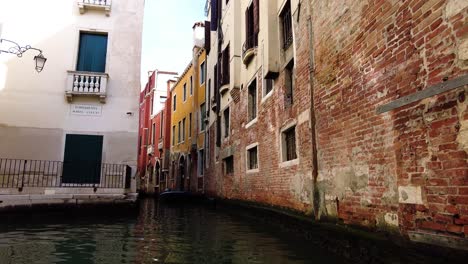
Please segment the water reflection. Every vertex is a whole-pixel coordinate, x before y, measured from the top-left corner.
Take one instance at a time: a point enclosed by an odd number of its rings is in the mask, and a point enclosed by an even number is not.
[[[244,221],[233,219],[231,215],[204,206],[159,206],[154,200],[143,200],[138,215],[69,215],[59,214],[27,215],[0,220],[0,263],[48,264],[53,263],[75,263],[79,264],[100,263],[243,263],[323,263],[327,260],[339,263],[344,261],[318,250],[312,253],[303,241],[281,239],[272,232],[257,226],[255,222]]]

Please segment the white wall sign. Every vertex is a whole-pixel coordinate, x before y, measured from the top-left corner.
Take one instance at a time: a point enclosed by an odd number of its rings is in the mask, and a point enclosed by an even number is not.
[[[92,105],[72,104],[71,107],[71,114],[74,115],[93,116],[101,116],[102,112],[102,106]]]

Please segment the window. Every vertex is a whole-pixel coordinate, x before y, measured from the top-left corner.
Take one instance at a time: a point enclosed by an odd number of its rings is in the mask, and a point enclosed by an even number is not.
[[[183,118],[182,123],[182,141],[185,142],[186,128],[186,118]]]
[[[151,117],[153,115],[154,103],[154,98],[155,97],[151,96],[151,99],[150,112]]]
[[[205,130],[205,126],[206,110],[205,103],[203,103],[200,107],[200,123],[201,121],[200,128],[200,132]]]
[[[223,159],[224,171],[226,175],[235,173],[234,172],[234,165],[233,156],[226,157],[228,158]]]
[[[248,88],[248,121],[251,121],[257,117],[257,86],[256,79],[254,79],[251,83]]]
[[[190,76],[190,95],[193,95],[193,78],[194,77]]]
[[[280,15],[280,19],[282,24],[282,36],[283,48],[286,49],[290,47],[293,41],[292,23],[291,10],[290,0],[288,0],[285,5]]]
[[[175,135],[176,129],[176,128],[174,125],[172,128],[172,146],[176,145],[175,144],[175,137],[176,133]]]
[[[247,150],[247,169],[250,170],[258,169],[258,159],[257,154],[258,156],[257,146],[255,146]]]
[[[179,121],[178,124],[178,143],[181,143],[181,121]]]
[[[250,49],[258,46],[259,21],[259,0],[253,0],[252,4],[250,4],[250,5],[245,12],[246,26],[246,40],[243,48],[244,52]]]
[[[160,139],[162,139],[163,135],[163,126],[164,122],[163,124],[164,120],[164,112],[161,112],[160,123]]]
[[[229,136],[230,132],[230,115],[229,108],[226,108],[223,113],[224,121],[224,137],[227,138]]]
[[[155,141],[155,137],[156,125],[154,122],[152,125],[152,137],[151,142],[153,145]]]
[[[176,98],[177,99],[176,95],[174,95],[173,100],[173,112],[177,111],[176,110],[176,106],[177,102]]]
[[[294,64],[294,60],[290,60],[292,61],[289,63],[285,69],[285,97],[286,103],[285,101],[286,106],[288,106],[292,105],[294,101],[293,98],[293,94],[295,82],[294,79],[295,71]]]
[[[101,72],[105,72],[106,59],[107,51],[107,44],[108,38],[107,34],[102,34],[88,33],[80,32],[79,49],[76,71]]]
[[[187,84],[185,83],[183,87],[183,102],[185,102],[187,97]]]
[[[199,176],[203,176],[204,174],[204,166],[205,156],[204,151],[202,148],[200,151],[199,149],[198,163],[197,161],[198,172]]]
[[[190,139],[192,132],[191,134],[192,130],[192,113],[189,113],[189,137]]]
[[[274,80],[272,79],[264,79],[263,96],[265,96],[269,94],[273,89],[274,85]]]
[[[297,159],[296,146],[296,135],[295,126],[294,126],[290,128],[289,128],[283,132],[282,133],[282,144],[283,152],[282,150],[283,156],[283,161],[288,161],[292,160]]]
[[[200,66],[200,84],[204,84],[205,83],[206,75],[205,62],[203,62]]]
[[[225,85],[230,83],[230,45],[228,44],[226,48],[222,51],[221,58],[222,61],[221,66],[221,85]]]

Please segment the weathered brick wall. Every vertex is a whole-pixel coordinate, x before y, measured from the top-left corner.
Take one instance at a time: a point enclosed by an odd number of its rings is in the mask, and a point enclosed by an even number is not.
[[[272,93],[268,98],[262,101],[262,68],[258,66],[262,58],[258,54],[248,67],[257,67],[257,101],[258,111],[256,123],[248,127],[248,83],[243,83],[243,87],[240,91],[240,101],[230,103],[231,118],[231,136],[222,143],[218,164],[214,154],[211,159],[210,168],[206,175],[205,189],[207,193],[230,199],[240,199],[299,210],[310,214],[312,207],[313,186],[312,165],[310,110],[311,104],[309,73],[309,52],[307,22],[307,13],[303,5],[299,20],[295,18],[293,24],[295,28],[295,63],[296,70],[294,96],[294,103],[292,107],[285,106],[285,73],[281,72],[279,76],[275,81]],[[296,136],[298,161],[294,164],[284,165],[281,161],[281,130],[284,126],[296,122]],[[253,143],[258,143],[258,156],[259,168],[258,172],[246,172],[246,147]],[[234,173],[226,176],[223,171],[222,152],[231,148],[234,155]],[[211,153],[215,153],[215,125],[210,129],[211,141]],[[247,74],[243,64],[242,66],[242,75]],[[255,76],[245,76],[246,81],[251,79]]]
[[[335,216],[347,223],[376,227],[399,227],[404,234],[411,231],[436,232],[463,237],[468,235],[468,165],[467,161],[468,131],[466,100],[467,88],[460,88],[410,104],[382,114],[377,114],[376,107],[442,82],[468,74],[468,7],[468,2],[461,0],[442,0],[376,1],[366,0],[312,1],[315,62],[314,84],[317,124],[319,173],[317,188],[320,194],[320,213],[324,216]]]

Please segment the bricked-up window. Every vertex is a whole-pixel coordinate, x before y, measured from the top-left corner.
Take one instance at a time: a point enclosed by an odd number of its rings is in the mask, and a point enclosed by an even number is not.
[[[290,106],[292,105],[294,101],[293,99],[295,82],[294,78],[295,74],[294,60],[291,60],[291,61],[287,66],[285,69],[285,104],[286,106]]]
[[[258,46],[259,21],[259,0],[253,0],[251,4],[248,7],[245,12],[245,26],[246,38],[243,49],[244,52],[248,50]]]
[[[280,15],[280,19],[282,24],[282,36],[283,48],[286,49],[290,47],[293,41],[292,23],[291,8],[290,0],[288,0],[285,5]]]
[[[173,126],[172,129],[172,146],[176,145],[175,144],[175,137],[176,133],[175,135],[176,130],[176,126]]]
[[[181,143],[181,121],[179,121],[178,124],[178,143]]]
[[[233,156],[226,157],[228,158],[223,159],[224,171],[226,175],[235,173],[234,172],[234,163]]]
[[[283,157],[283,161],[288,161],[292,160],[297,159],[296,146],[296,135],[295,126],[289,128],[282,133],[282,137]]]
[[[189,134],[189,138],[191,137],[192,133],[192,113],[189,113],[189,132],[188,130]]]
[[[204,61],[200,66],[200,84],[204,84],[206,80],[206,69],[205,65],[206,65]]]
[[[186,128],[186,118],[183,118],[182,123],[182,141],[185,142]]]
[[[248,121],[250,121],[256,118],[257,116],[257,81],[255,78],[251,83],[248,88]]]
[[[183,87],[183,102],[185,102],[187,98],[187,84],[185,83]]]
[[[173,112],[177,111],[176,110],[177,100],[176,101],[177,98],[175,94],[173,97]]]
[[[229,136],[230,132],[230,115],[229,108],[226,108],[223,113],[224,121],[224,137],[227,138]]]
[[[203,103],[200,107],[200,132],[205,130],[205,127],[206,109],[205,103]]]
[[[257,146],[256,146],[247,150],[247,169],[250,170],[258,169],[258,155],[257,157],[258,151]]]

